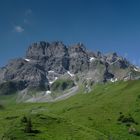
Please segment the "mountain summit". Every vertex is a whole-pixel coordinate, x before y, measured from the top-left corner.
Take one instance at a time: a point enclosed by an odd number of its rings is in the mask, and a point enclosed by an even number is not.
[[[90,91],[90,86],[96,83],[115,82],[119,80],[134,80],[140,78],[140,73],[139,68],[133,65],[123,57],[119,57],[116,53],[112,53],[105,55],[100,52],[92,52],[86,49],[86,47],[81,43],[71,46],[67,46],[61,42],[57,41],[51,43],[43,41],[31,44],[28,49],[25,58],[20,58],[11,60],[6,66],[0,69],[0,94],[9,94],[13,93],[18,92],[18,99],[22,101],[50,101],[55,100],[61,96],[65,97],[66,95],[70,96],[71,94],[76,93],[81,85],[85,86],[86,93]],[[38,98],[32,93],[37,93]]]

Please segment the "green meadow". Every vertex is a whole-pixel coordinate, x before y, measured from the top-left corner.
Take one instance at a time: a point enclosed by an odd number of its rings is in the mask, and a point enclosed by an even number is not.
[[[125,82],[122,81],[114,83],[100,84],[93,87],[92,91],[89,93],[80,92],[74,96],[73,96],[68,99],[61,101],[50,103],[16,103],[16,95],[0,96],[0,140],[139,140],[140,138],[140,81],[129,81]]]

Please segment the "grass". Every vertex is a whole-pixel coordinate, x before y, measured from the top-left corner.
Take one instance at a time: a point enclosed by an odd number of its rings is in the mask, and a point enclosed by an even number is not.
[[[124,82],[120,81],[120,82],[96,85],[93,89],[93,91],[87,94],[80,93],[66,100],[53,103],[36,103],[16,104],[14,101],[15,97],[8,96],[0,98],[0,102],[3,101],[2,105],[5,107],[2,110],[0,107],[0,139],[7,140],[70,140],[139,140],[140,136],[138,136],[140,129],[140,81],[132,81]],[[31,118],[33,133],[25,133],[24,129],[26,124],[21,121],[24,116]],[[130,130],[137,131],[135,132],[129,133]],[[121,118],[121,114],[123,117]]]

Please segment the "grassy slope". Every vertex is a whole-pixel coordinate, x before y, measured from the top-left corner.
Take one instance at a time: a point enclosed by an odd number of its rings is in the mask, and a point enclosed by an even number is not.
[[[130,81],[126,82],[122,82],[112,83],[104,85],[97,85],[91,93],[85,94],[78,94],[66,100],[59,102],[54,103],[26,104],[10,104],[10,102],[6,102],[5,109],[0,109],[0,139],[4,134],[5,138],[2,140],[7,140],[10,136],[9,140],[13,140],[11,139],[17,140],[63,140],[108,140],[112,138],[114,140],[139,140],[140,136],[136,136],[128,133],[129,127],[124,124],[117,121],[119,117],[121,111],[126,117],[129,113],[138,124],[132,124],[135,129],[140,130],[140,81]],[[35,133],[29,134],[23,132],[25,126],[21,123],[21,119],[24,115],[29,116],[32,118],[33,129],[40,131],[36,135]]]

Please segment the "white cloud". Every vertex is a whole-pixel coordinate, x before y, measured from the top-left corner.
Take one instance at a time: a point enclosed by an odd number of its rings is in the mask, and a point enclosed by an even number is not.
[[[25,31],[25,28],[24,27],[26,27],[26,25],[30,25],[30,21],[29,19],[32,14],[32,9],[27,9],[24,11],[24,16],[22,20],[22,23],[20,23],[20,25],[17,24],[17,25],[13,25],[13,30],[14,32],[21,33]],[[24,27],[23,26],[24,26]]]
[[[14,27],[14,31],[20,33],[24,32],[24,28],[18,25]]]

